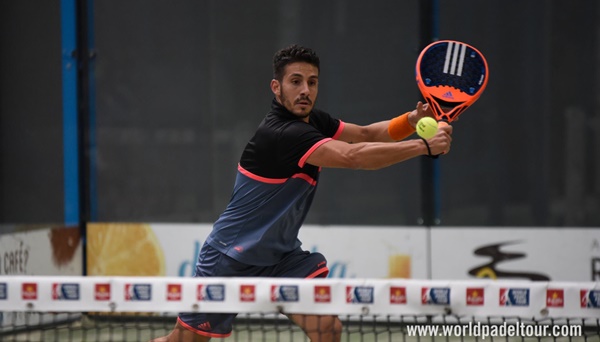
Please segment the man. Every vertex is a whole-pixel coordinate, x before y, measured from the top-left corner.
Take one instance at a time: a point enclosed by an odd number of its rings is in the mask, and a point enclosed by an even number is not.
[[[233,193],[230,202],[215,224],[199,254],[195,272],[196,277],[219,277],[248,276],[313,278],[326,276],[329,272],[323,255],[302,250],[297,235],[313,200],[321,167],[376,170],[425,154],[435,155],[448,153],[451,145],[452,126],[441,127],[434,137],[426,141],[422,139],[399,141],[413,133],[417,121],[424,116],[433,116],[427,104],[417,103],[416,109],[390,120],[363,126],[343,122],[314,107],[318,93],[320,62],[316,53],[309,48],[293,45],[278,51],[273,58],[274,77],[270,86],[275,97],[268,113],[243,151],[239,164]],[[208,341],[212,337],[225,337],[231,334],[234,314],[180,313],[174,329],[169,335],[154,341]],[[342,325],[337,316],[288,314],[289,318],[303,329],[311,341],[340,341]]]

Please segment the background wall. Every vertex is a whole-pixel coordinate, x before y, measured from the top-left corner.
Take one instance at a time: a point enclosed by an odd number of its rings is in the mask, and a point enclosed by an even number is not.
[[[58,1],[0,1],[0,222],[6,223],[59,222],[63,221],[62,194],[63,185],[62,154],[61,52],[60,17]]]
[[[414,79],[414,64],[419,51],[419,1],[260,1],[223,1],[97,0],[92,2],[90,22],[95,56],[93,60],[92,144],[85,152],[92,162],[91,191],[92,221],[161,222],[213,222],[229,200],[240,152],[270,106],[271,58],[277,49],[295,42],[316,48],[322,61],[318,106],[343,120],[361,124],[387,119],[413,108],[420,97]],[[490,85],[479,101],[455,124],[452,152],[439,160],[441,226],[572,226],[595,227],[600,226],[600,109],[598,61],[600,5],[594,1],[505,2],[439,1],[438,33],[440,39],[457,39],[474,45],[486,55],[490,68]],[[63,223],[62,135],[60,57],[61,53],[59,0],[29,1],[7,0],[0,2],[0,222],[5,232],[15,224]],[[308,224],[420,225],[422,158],[418,158],[380,171],[324,170]]]

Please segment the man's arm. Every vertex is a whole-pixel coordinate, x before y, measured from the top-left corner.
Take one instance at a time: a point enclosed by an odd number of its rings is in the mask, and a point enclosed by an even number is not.
[[[390,136],[388,130],[391,120],[384,121],[378,122],[366,126],[362,126],[350,123],[345,123],[344,129],[338,139],[339,140],[350,143],[365,142],[391,142],[395,141]],[[425,116],[434,116],[428,105],[419,101],[417,104],[416,109],[412,111],[408,114],[408,122],[414,130],[419,119]]]
[[[336,140],[331,140],[324,143],[313,151],[307,159],[306,162],[313,165],[322,167],[343,168],[373,170],[382,168],[422,155],[428,154],[427,146],[423,140],[419,139],[414,139],[397,142],[370,142],[348,143],[344,141]],[[452,126],[448,126],[440,127],[435,136],[427,141],[432,155],[445,154],[449,152],[451,143]]]

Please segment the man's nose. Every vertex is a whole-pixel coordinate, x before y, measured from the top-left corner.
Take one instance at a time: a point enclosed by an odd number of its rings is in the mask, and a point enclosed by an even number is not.
[[[309,94],[310,90],[310,88],[307,82],[303,82],[302,85],[301,90],[300,88],[301,94]]]

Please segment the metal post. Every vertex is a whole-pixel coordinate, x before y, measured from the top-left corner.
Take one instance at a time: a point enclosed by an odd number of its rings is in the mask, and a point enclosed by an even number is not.
[[[433,159],[425,156],[421,158],[421,188],[422,200],[421,205],[421,218],[419,224],[426,226],[432,226],[440,223],[440,204],[439,181],[439,159]],[[419,52],[429,44],[438,39],[438,9],[439,5],[437,0],[420,0],[420,23]]]

